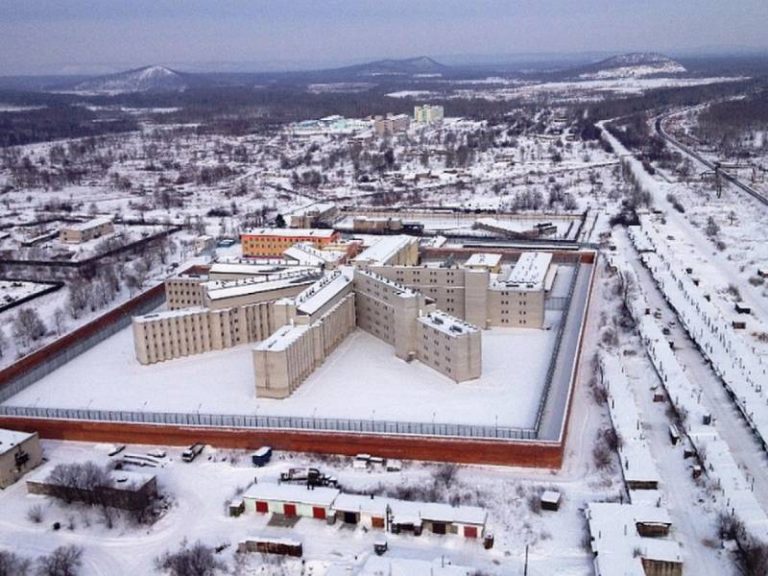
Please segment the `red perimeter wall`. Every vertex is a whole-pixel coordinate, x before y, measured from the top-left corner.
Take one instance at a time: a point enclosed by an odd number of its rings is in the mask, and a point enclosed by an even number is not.
[[[0,417],[0,427],[39,433],[42,438],[75,441],[150,444],[185,446],[200,441],[215,447],[228,448],[255,449],[265,444],[279,450],[349,455],[368,453],[384,457],[432,461],[556,468],[561,467],[563,450],[559,443],[538,443],[534,441],[498,441],[445,438],[413,437],[275,430],[255,430],[143,424]]]

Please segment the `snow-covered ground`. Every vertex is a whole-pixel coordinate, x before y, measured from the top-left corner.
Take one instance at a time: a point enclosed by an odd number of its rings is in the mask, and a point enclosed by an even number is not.
[[[7,405],[21,406],[231,414],[286,415],[325,418],[342,418],[529,427],[533,425],[561,312],[549,311],[547,323],[552,330],[533,330],[517,328],[497,328],[483,332],[483,375],[478,379],[458,384],[417,361],[407,363],[395,357],[391,346],[359,329],[349,336],[289,399],[257,399],[250,344],[142,367],[135,358],[131,328],[124,329],[8,400]]]

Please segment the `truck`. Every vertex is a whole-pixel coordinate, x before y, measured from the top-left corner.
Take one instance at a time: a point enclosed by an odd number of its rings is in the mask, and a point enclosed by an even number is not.
[[[280,473],[280,483],[301,483],[313,487],[337,487],[338,481],[335,477],[326,475],[316,468],[291,468],[286,472]]]
[[[204,448],[204,443],[195,443],[183,451],[181,456],[183,461],[187,462],[191,462],[195,460],[202,452]]]

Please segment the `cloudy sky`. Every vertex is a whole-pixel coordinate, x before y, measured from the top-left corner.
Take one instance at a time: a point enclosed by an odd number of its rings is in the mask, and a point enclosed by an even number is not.
[[[47,73],[111,70],[158,63],[183,67],[210,68],[234,63],[255,69],[310,67],[352,63],[374,58],[425,55],[487,55],[652,50],[667,52],[691,51],[703,47],[768,48],[768,0],[289,0],[0,0],[0,74]]]

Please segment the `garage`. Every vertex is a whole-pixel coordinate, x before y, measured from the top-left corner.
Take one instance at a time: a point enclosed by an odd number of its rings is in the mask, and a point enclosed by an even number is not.
[[[268,503],[264,501],[257,501],[255,504],[255,508],[256,512],[261,513],[265,513],[269,512]]]
[[[313,518],[318,519],[322,519],[320,520],[326,519],[326,512],[325,508],[315,506],[312,510],[312,514]]]

